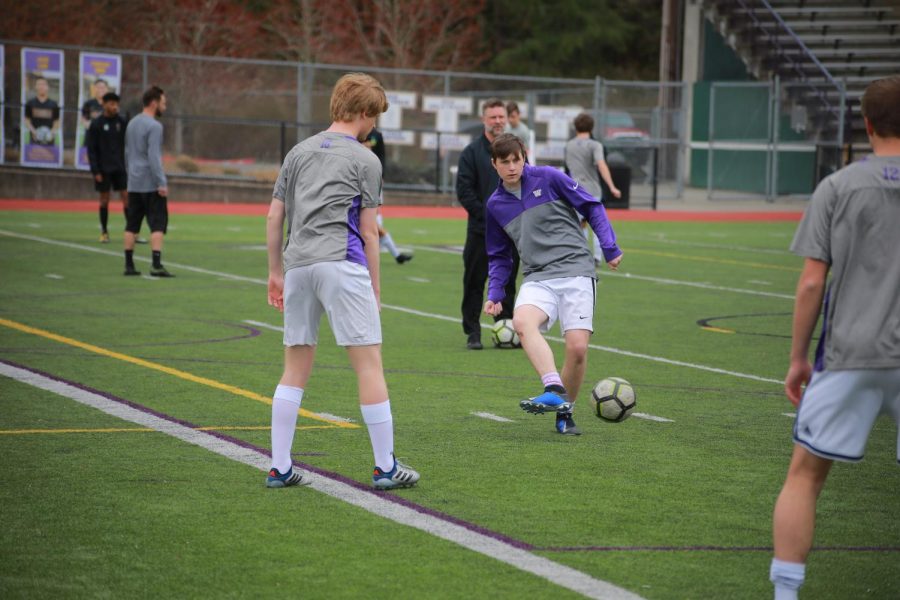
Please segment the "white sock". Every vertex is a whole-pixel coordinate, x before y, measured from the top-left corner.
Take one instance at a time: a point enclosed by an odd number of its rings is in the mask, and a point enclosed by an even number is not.
[[[367,426],[372,446],[376,466],[384,472],[392,470],[394,465],[393,450],[393,424],[389,399],[381,403],[370,405],[360,405],[363,419]]]
[[[380,238],[380,245],[386,248],[392,256],[392,257],[396,258],[400,254],[399,250],[392,239],[391,234],[387,232]]]
[[[304,390],[302,388],[283,385],[277,385],[273,398],[271,432],[272,454],[272,466],[283,474],[288,472],[292,467],[291,450],[297,418]]]
[[[773,558],[770,569],[770,579],[775,587],[775,591],[774,596],[775,600],[797,600],[798,596],[798,591],[805,579],[805,564],[801,563],[791,563]]]

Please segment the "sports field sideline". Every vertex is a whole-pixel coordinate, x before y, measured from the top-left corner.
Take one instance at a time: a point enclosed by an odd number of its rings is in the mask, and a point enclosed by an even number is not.
[[[793,410],[783,395],[793,292],[801,261],[787,251],[798,213],[763,213],[610,211],[626,260],[619,274],[601,273],[586,385],[607,376],[626,377],[637,389],[639,415],[614,426],[594,419],[585,391],[575,412],[586,434],[578,438],[555,436],[550,419],[523,414],[517,404],[536,387],[531,368],[517,350],[466,351],[458,316],[464,224],[458,209],[385,209],[387,224],[400,245],[415,251],[415,260],[403,266],[383,261],[384,356],[397,430],[397,451],[424,475],[419,487],[386,495],[368,491],[370,453],[345,355],[324,335],[299,422],[294,463],[316,476],[312,489],[265,490],[270,398],[281,369],[280,316],[265,304],[264,205],[174,204],[165,258],[175,280],[123,279],[121,247],[96,243],[95,202],[0,201],[0,398],[0,448],[3,452],[0,595],[18,596],[449,597],[760,598],[770,594],[771,510],[787,465]],[[893,430],[880,420],[861,465],[837,465],[820,503],[821,521],[804,591],[813,598],[895,598],[900,587],[900,510]]]

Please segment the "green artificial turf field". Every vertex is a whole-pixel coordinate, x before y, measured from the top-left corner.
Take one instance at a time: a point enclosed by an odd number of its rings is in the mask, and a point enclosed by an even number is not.
[[[414,249],[415,260],[401,267],[382,254],[383,352],[395,423],[397,457],[423,473],[418,487],[391,493],[424,512],[455,521],[649,599],[768,598],[772,508],[788,464],[793,411],[779,385],[787,366],[793,290],[802,262],[787,251],[795,224],[614,222],[625,256],[620,273],[600,276],[587,376],[575,413],[582,437],[555,435],[551,416],[527,416],[517,402],[539,391],[539,381],[520,350],[467,351],[459,319],[464,221],[392,219],[387,224],[400,246]],[[267,490],[262,471],[8,377],[0,377],[0,593],[1,597],[429,597],[577,597],[576,593],[535,575],[310,489]],[[175,279],[124,278],[119,244],[99,245],[93,213],[0,212],[0,360],[45,374],[254,447],[268,448],[269,398],[281,373],[281,316],[266,304],[263,218],[174,215],[163,258]],[[818,529],[803,591],[810,598],[896,598],[900,592],[900,472],[896,464],[896,429],[885,419],[878,420],[861,465],[836,464],[819,504]],[[322,415],[299,418],[294,459],[323,474],[368,484],[372,457],[357,405],[355,376],[324,321],[315,369],[302,408]],[[593,417],[589,387],[606,376],[625,377],[637,389],[639,414],[618,425]],[[149,257],[148,246],[138,246],[136,256]],[[561,361],[562,343],[550,342]]]

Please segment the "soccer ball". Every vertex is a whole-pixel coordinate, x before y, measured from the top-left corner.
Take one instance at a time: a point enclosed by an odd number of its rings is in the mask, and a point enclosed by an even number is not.
[[[636,406],[636,394],[630,383],[624,379],[616,377],[611,377],[599,381],[592,390],[592,395],[595,405],[597,416],[604,421],[617,423],[625,420],[631,415]]]
[[[517,348],[521,346],[521,343],[510,319],[501,319],[495,323],[492,329],[492,339],[495,347],[502,348]]]
[[[51,128],[44,126],[36,128],[35,135],[36,133],[34,142],[44,145],[52,145],[55,136],[54,135]]]

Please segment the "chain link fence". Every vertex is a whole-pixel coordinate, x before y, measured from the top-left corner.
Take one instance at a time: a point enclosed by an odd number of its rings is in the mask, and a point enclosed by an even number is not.
[[[379,126],[385,136],[387,151],[386,188],[453,193],[458,155],[467,142],[481,134],[480,101],[494,97],[519,103],[524,121],[535,133],[534,155],[537,163],[562,167],[564,142],[573,135],[571,120],[580,111],[592,113],[596,122],[594,136],[605,144],[609,166],[630,172],[631,205],[648,205],[658,198],[679,198],[685,189],[686,159],[690,146],[686,122],[691,95],[687,84],[586,79],[530,77],[242,59],[105,49],[101,52],[122,56],[120,90],[122,114],[139,114],[141,93],[152,84],[165,89],[169,108],[164,118],[166,170],[189,176],[274,181],[283,156],[298,140],[329,126],[329,97],[335,81],[347,71],[362,70],[378,77],[400,110],[389,124],[383,118]],[[21,69],[19,54],[24,42],[0,40],[6,49],[5,163],[18,163]],[[79,79],[79,53],[98,50],[76,46],[27,44],[31,47],[55,48],[65,52],[64,168],[72,168]],[[717,150],[711,158],[714,171],[736,169]],[[718,144],[731,136],[723,126],[714,126],[715,136],[709,143]],[[774,175],[755,168],[753,176],[768,182]],[[721,119],[722,110],[712,109],[709,120]],[[766,143],[762,135],[751,143]],[[728,94],[722,86],[716,93]],[[714,177],[713,189],[720,185]]]

